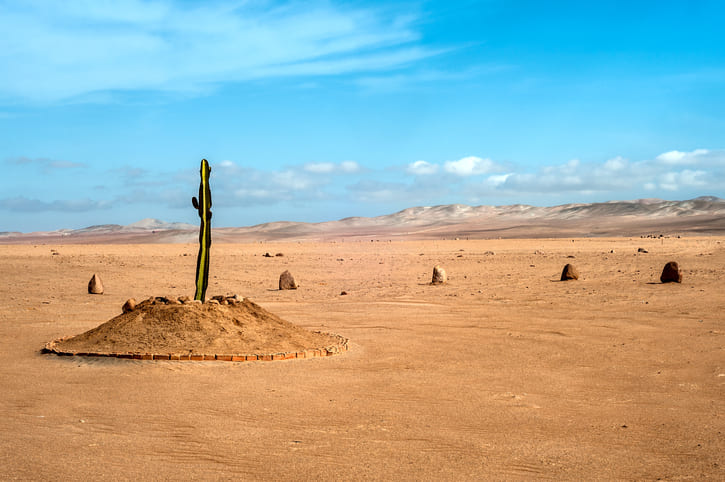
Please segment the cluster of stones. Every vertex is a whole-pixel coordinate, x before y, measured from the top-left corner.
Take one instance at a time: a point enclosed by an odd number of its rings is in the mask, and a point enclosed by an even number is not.
[[[338,338],[338,343],[323,348],[309,349],[292,352],[288,352],[269,354],[199,354],[195,353],[181,354],[125,353],[66,352],[57,348],[57,343],[68,338],[62,338],[45,344],[44,352],[64,356],[108,357],[112,358],[142,360],[189,361],[228,361],[233,362],[256,361],[277,361],[295,359],[305,359],[332,356],[349,350],[348,339],[337,335],[333,335]]]
[[[155,297],[151,297],[138,303],[134,298],[127,299],[122,308],[123,314],[134,310],[134,309],[152,305],[176,305],[180,304],[191,305],[200,305],[204,303],[208,304],[227,305],[233,305],[237,303],[241,303],[244,299],[235,294],[233,295],[220,295],[214,296],[204,302],[200,300],[195,300],[188,296],[170,297],[165,297],[159,296]]]

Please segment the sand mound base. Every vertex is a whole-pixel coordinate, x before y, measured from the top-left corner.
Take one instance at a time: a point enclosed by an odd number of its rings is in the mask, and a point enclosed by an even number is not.
[[[47,344],[44,351],[61,355],[98,356],[139,359],[248,361],[253,359],[266,361],[332,355],[347,350],[347,339],[337,335],[319,332],[312,332],[282,319],[249,300],[245,300],[229,304],[209,303],[174,303],[146,300],[131,311],[124,313],[93,329],[79,335],[58,339]]]

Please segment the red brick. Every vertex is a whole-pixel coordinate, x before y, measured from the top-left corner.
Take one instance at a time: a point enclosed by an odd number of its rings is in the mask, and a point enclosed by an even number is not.
[[[178,360],[183,361],[189,361],[190,359],[190,355],[188,354],[182,354],[178,355]]]
[[[154,357],[153,354],[152,354],[144,353],[146,354],[142,354],[141,357],[142,360],[153,360]]]
[[[203,356],[203,360],[207,361],[211,361],[216,359],[216,356],[212,354],[206,354]]]
[[[257,355],[258,360],[265,361],[272,361],[273,357],[271,354],[266,354],[264,355]]]
[[[169,360],[170,358],[171,357],[167,354],[165,355],[159,354],[154,354],[153,357],[154,360]]]
[[[298,351],[300,352],[296,352],[295,357],[298,358],[306,358],[306,356],[305,351]]]
[[[198,354],[191,354],[190,356],[190,360],[195,361],[200,361],[204,360],[204,355]]]
[[[293,359],[297,358],[297,356],[296,352],[286,352],[284,356],[285,359]]]
[[[245,357],[246,361],[256,361],[258,360],[258,356],[256,354],[254,355],[246,355]]]
[[[283,353],[272,354],[272,359],[273,361],[284,360],[285,358],[285,354]]]
[[[123,354],[117,354],[118,358],[125,359],[132,359],[134,355],[127,353]]]
[[[232,355],[217,355],[216,358],[217,360],[224,361],[232,361]]]

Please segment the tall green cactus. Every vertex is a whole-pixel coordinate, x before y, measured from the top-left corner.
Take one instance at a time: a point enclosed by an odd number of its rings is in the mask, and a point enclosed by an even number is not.
[[[200,172],[201,180],[199,190],[199,199],[192,197],[192,204],[198,211],[199,216],[201,220],[199,239],[200,246],[197,260],[196,279],[196,290],[194,299],[204,301],[208,285],[209,263],[211,240],[211,208],[212,204],[209,180],[211,169],[206,159],[202,159],[201,163]]]

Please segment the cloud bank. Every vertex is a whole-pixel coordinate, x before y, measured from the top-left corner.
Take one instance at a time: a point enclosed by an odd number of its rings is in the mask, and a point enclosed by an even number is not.
[[[541,167],[534,171],[482,157],[470,156],[437,162],[418,160],[395,169],[374,170],[357,161],[319,162],[292,165],[276,170],[249,167],[233,160],[225,160],[212,164],[212,181],[214,205],[226,213],[263,213],[275,206],[278,212],[294,211],[313,218],[332,209],[341,217],[367,214],[372,207],[380,214],[411,206],[461,203],[470,204],[505,204],[522,202],[526,199],[537,199],[539,205],[655,197],[670,199],[686,199],[702,195],[722,195],[725,190],[725,150],[697,149],[692,151],[668,151],[648,160],[632,161],[620,156],[598,162],[574,160]],[[33,178],[24,174],[30,171],[56,177],[58,171],[85,169],[89,182],[101,183],[94,191],[99,198],[88,197],[53,199],[47,194],[23,185],[0,201],[0,211],[7,213],[86,213],[111,210],[139,210],[139,217],[161,217],[152,213],[157,209],[189,211],[191,195],[198,189],[198,175],[195,169],[164,173],[155,173],[131,166],[111,171],[94,172],[92,168],[73,162],[61,162],[45,159],[14,158],[4,162],[8,169],[15,169],[18,179]]]

